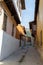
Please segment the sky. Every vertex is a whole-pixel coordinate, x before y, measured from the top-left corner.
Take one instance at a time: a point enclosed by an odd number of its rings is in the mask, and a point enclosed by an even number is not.
[[[29,28],[29,22],[33,21],[34,20],[34,16],[35,6],[35,0],[25,0],[25,5],[26,9],[24,10],[22,10],[22,19],[21,23],[24,27],[25,25],[25,28]]]

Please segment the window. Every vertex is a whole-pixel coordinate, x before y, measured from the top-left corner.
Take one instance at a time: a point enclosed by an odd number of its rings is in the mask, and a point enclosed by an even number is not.
[[[7,20],[7,16],[4,12],[4,19],[3,26],[3,30],[6,31]]]
[[[12,30],[12,36],[14,36],[14,25],[13,23]]]

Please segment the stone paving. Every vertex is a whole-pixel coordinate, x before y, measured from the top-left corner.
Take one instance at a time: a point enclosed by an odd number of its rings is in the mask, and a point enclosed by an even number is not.
[[[38,54],[35,48],[31,46],[27,46],[23,48],[21,48],[10,56],[8,58],[3,60],[4,61],[0,61],[0,65],[43,65],[43,63],[42,63]]]

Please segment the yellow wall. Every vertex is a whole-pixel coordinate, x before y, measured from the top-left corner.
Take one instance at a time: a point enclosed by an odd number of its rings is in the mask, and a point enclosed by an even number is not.
[[[24,30],[26,29],[24,27],[19,24],[18,25],[16,28],[16,38],[19,39],[20,39],[20,35],[23,34],[21,35],[25,35]]]
[[[42,59],[43,57],[43,0],[40,0],[39,8],[39,12],[37,16],[37,37],[36,38],[38,51],[40,54]],[[41,38],[40,40],[41,36],[41,30],[42,32],[42,47],[41,44]]]

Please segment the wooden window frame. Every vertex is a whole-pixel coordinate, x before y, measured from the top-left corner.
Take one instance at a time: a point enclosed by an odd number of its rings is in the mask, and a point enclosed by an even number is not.
[[[14,23],[12,26],[12,36],[14,36]]]
[[[4,12],[4,16],[3,27],[2,29],[5,31],[6,31],[7,21],[7,16]]]

